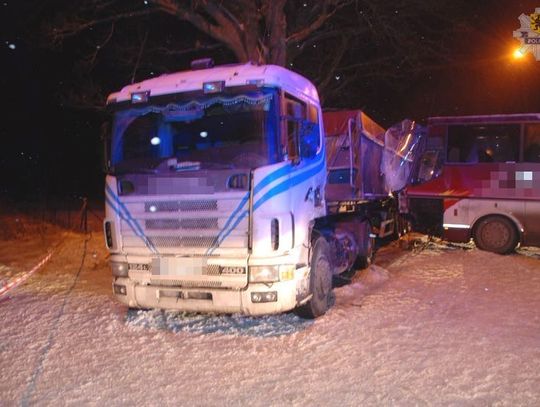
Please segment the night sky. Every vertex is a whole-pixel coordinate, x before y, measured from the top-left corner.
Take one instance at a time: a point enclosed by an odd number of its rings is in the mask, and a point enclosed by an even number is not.
[[[0,132],[3,147],[0,156],[0,202],[13,203],[67,196],[72,197],[83,196],[101,198],[104,178],[101,168],[100,127],[106,113],[98,110],[78,109],[65,102],[65,95],[76,80],[75,71],[78,45],[75,39],[66,47],[53,49],[44,44],[47,40],[41,33],[44,21],[54,15],[54,7],[65,3],[53,1],[8,0],[0,3],[0,11],[2,16],[1,77],[4,100]],[[361,108],[386,127],[406,117],[421,120],[434,115],[453,115],[528,112],[540,112],[540,63],[530,54],[518,61],[511,58],[512,52],[519,44],[511,35],[519,26],[518,16],[522,13],[531,14],[540,2],[503,0],[499,1],[480,1],[461,12],[461,18],[456,21],[456,27],[463,23],[472,25],[473,34],[464,35],[460,30],[448,38],[454,56],[444,63],[425,67],[422,73],[409,80],[405,79],[397,86],[382,79],[365,89],[352,88],[344,106],[334,101],[331,107]],[[107,92],[117,90],[126,84],[126,78],[113,69],[115,63],[113,54],[108,69],[101,68],[89,74],[107,78]],[[198,34],[187,24],[176,24],[173,31],[162,30],[162,36],[169,41],[177,36],[194,39]],[[208,54],[220,62],[235,62],[230,55],[221,51]],[[154,15],[149,23],[159,26],[165,17]],[[186,56],[186,61],[179,60],[178,70],[186,69],[190,64]],[[146,69],[149,77],[152,67],[147,63]]]

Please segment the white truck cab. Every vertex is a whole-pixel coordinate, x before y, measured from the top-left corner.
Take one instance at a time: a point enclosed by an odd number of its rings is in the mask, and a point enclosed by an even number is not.
[[[331,284],[332,267],[329,243],[314,230],[317,220],[326,216],[324,192],[327,174],[321,109],[316,89],[308,80],[279,66],[247,64],[213,67],[206,61],[199,61],[188,71],[165,75],[127,86],[108,97],[107,104],[114,117],[109,142],[108,173],[106,180],[106,217],[104,229],[113,275],[113,290],[116,298],[131,307],[259,315],[286,311],[302,306],[307,316],[315,317],[326,311]]]

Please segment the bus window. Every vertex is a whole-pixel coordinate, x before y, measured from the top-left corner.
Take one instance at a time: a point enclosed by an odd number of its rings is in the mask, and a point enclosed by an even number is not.
[[[510,162],[514,162],[518,161],[519,153],[520,129],[520,125],[456,125],[448,127],[447,162],[464,163]]]
[[[524,162],[540,162],[540,124],[530,124],[525,126],[524,154]]]

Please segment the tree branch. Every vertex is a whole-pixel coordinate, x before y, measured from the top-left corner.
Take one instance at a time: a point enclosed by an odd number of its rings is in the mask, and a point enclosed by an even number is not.
[[[123,19],[131,19],[139,16],[148,15],[157,11],[153,9],[146,10],[132,11],[95,19],[89,21],[75,20],[71,21],[60,29],[54,28],[51,31],[53,41],[58,42],[66,38],[68,38],[91,28],[105,23],[116,22]]]
[[[192,53],[196,52],[205,51],[209,51],[224,47],[222,43],[218,43],[203,45],[197,43],[194,47],[177,50],[173,50],[169,48],[163,47],[159,47],[154,50],[163,55],[174,56],[181,56]]]
[[[109,42],[113,35],[115,24],[114,26],[114,22],[111,24],[111,28],[109,34],[101,44],[96,46],[96,49],[90,61],[91,66],[94,66],[97,56],[101,49]]]
[[[227,17],[219,11],[219,7],[215,5],[212,1],[202,0],[199,4],[219,25],[212,24],[208,19],[196,12],[194,8],[189,8],[185,6],[181,6],[173,0],[154,0],[154,4],[161,10],[180,19],[190,23],[200,30],[218,41],[225,43],[235,54],[241,61],[248,59],[241,40],[239,37],[237,29]],[[232,35],[234,31],[237,35]]]
[[[310,36],[311,34],[320,29],[329,18],[330,18],[340,9],[351,3],[351,0],[325,0],[322,11],[315,20],[311,22],[307,25],[296,32],[288,36],[286,40],[287,45],[295,44],[304,40]]]
[[[135,83],[135,78],[138,67],[139,67],[143,52],[144,52],[144,47],[145,47],[148,36],[148,30],[147,30],[141,43],[139,51],[137,57],[136,62],[134,66],[133,71],[131,78],[131,83]]]

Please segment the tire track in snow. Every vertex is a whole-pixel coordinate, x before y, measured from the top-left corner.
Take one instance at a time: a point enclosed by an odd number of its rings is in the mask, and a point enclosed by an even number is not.
[[[58,313],[53,320],[51,329],[45,345],[40,353],[37,365],[33,373],[21,400],[21,405],[25,407],[30,405],[29,401],[34,392],[38,380],[42,373],[44,364],[53,345],[59,328],[61,319],[64,314],[67,302],[76,284],[83,268],[87,253],[87,249],[88,241],[92,238],[92,233],[86,236],[83,245],[83,253],[82,253],[80,265],[71,285],[64,296],[63,301]]]

